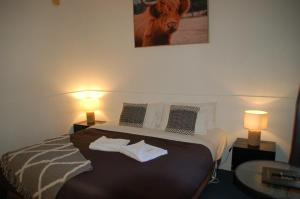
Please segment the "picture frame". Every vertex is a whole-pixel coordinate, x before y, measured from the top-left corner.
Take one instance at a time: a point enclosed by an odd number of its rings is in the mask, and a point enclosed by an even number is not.
[[[174,45],[190,44],[209,43],[209,30],[208,7],[208,0],[133,0],[134,17],[134,35],[135,47],[147,47],[151,46]]]

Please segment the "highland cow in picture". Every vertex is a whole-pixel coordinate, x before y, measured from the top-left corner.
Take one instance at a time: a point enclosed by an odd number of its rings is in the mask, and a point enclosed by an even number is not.
[[[200,43],[208,43],[208,17],[207,0],[134,0],[134,24],[135,46],[138,47],[165,45],[189,44]]]

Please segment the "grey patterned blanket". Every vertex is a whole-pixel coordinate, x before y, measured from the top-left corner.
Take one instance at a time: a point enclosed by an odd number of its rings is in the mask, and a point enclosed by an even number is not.
[[[60,189],[67,180],[83,172],[92,170],[91,162],[83,157],[78,148],[74,147],[70,140],[70,135],[64,135],[53,139],[47,140],[39,144],[23,148],[19,150],[7,153],[3,155],[0,161],[0,165],[4,175],[7,179],[25,199],[54,199]]]

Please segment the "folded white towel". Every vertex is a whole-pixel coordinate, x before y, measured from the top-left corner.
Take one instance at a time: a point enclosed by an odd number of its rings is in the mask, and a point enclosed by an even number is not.
[[[141,141],[132,145],[122,146],[120,152],[132,158],[138,160],[136,161],[145,162],[154,159],[160,156],[165,155],[168,153],[167,150],[162,149],[145,143],[144,140]]]
[[[129,140],[123,139],[119,139],[107,138],[106,136],[102,136],[102,137],[89,144],[89,149],[94,150],[106,151],[113,152],[119,152],[121,147],[124,146],[125,146],[131,141]]]

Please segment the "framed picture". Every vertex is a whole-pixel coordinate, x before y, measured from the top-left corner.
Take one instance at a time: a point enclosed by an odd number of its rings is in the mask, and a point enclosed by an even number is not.
[[[191,44],[208,43],[208,4],[208,0],[133,0],[134,16],[134,29],[135,47],[144,47],[151,46],[170,45]]]

